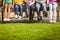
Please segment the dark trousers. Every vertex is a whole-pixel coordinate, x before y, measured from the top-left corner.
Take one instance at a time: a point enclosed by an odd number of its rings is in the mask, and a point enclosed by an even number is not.
[[[33,21],[34,13],[35,6],[33,4],[31,7],[30,5],[30,10],[29,17],[29,21],[32,22]]]

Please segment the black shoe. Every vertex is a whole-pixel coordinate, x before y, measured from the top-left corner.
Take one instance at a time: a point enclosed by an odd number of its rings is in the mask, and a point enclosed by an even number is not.
[[[28,15],[25,16],[28,17]]]
[[[38,17],[38,22],[42,22],[42,17],[41,15],[39,19]]]
[[[42,22],[42,20],[40,19],[38,19],[38,22]]]

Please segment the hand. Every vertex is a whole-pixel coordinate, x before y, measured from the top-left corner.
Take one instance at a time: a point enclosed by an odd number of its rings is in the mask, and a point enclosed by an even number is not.
[[[12,5],[12,8],[14,8],[14,5]]]
[[[48,7],[50,5],[47,4],[46,6]]]
[[[42,2],[39,3],[42,4]]]
[[[33,5],[35,2],[34,2],[30,4],[29,5],[29,6]]]
[[[6,6],[4,5],[4,3],[2,7]]]

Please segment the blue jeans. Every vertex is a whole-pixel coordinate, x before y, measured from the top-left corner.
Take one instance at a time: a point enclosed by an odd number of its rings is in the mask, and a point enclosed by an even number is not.
[[[18,15],[18,12],[20,12],[20,16],[22,16],[23,10],[23,6],[21,5],[17,5],[16,3],[15,8],[15,15]]]
[[[30,22],[33,21],[34,11],[35,7],[34,4],[30,6],[26,4],[26,12],[28,16],[29,14],[29,20]]]
[[[29,15],[30,11],[30,6],[26,4],[26,15]]]
[[[38,16],[38,21],[42,20],[42,17],[40,15],[40,9],[42,9],[42,11],[46,10],[46,4],[44,3],[40,5],[39,3],[36,3],[37,12]]]
[[[26,12],[28,16],[30,12],[30,8],[30,7],[27,3],[26,6]],[[31,11],[34,11],[35,7],[34,3],[33,5],[31,5],[32,10]]]
[[[49,5],[49,20],[51,21],[53,21],[51,20],[56,21],[57,17],[57,10],[56,12],[57,6],[58,6],[56,2],[50,2]]]

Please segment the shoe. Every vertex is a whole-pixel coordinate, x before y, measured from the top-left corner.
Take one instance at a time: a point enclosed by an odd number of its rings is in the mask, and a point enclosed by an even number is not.
[[[28,17],[28,15],[25,16]]]
[[[38,17],[38,22],[42,22],[42,17],[41,15],[39,19]]]
[[[38,22],[42,22],[42,20],[38,20]]]
[[[52,23],[54,21],[49,21],[49,23]]]
[[[6,18],[4,18],[4,21],[8,21],[8,19]]]
[[[15,15],[16,20],[18,17],[18,15]]]
[[[42,19],[38,19],[38,22],[42,22]]]
[[[22,16],[19,16],[19,20],[22,20]]]
[[[7,21],[10,21],[10,19],[7,19]]]
[[[53,20],[51,19],[49,19],[49,23],[53,23]]]
[[[56,23],[56,21],[53,21],[53,23]]]

